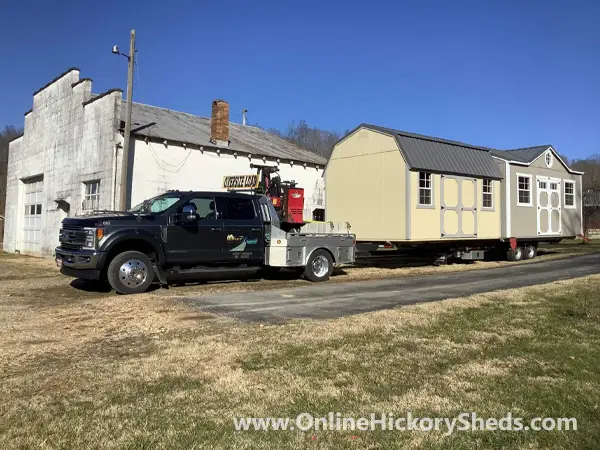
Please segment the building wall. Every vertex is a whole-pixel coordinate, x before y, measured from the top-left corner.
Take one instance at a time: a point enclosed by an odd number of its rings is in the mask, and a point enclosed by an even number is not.
[[[23,136],[10,142],[9,147],[7,171],[6,202],[4,229],[3,250],[14,252],[15,248],[15,238],[17,235],[17,221],[18,189],[19,185],[15,182],[11,182],[12,178],[11,174],[15,173],[16,167],[16,161],[19,159],[23,140]]]
[[[135,138],[132,146],[132,179],[131,206],[138,204],[144,200],[173,189],[188,190],[225,191],[222,186],[224,176],[256,173],[256,169],[250,169],[250,163],[279,166],[281,179],[285,181],[296,181],[299,187],[305,188],[305,220],[312,220],[312,208],[323,206],[322,181],[322,170],[296,163],[292,165],[286,162],[278,163],[273,159],[258,157],[250,159],[245,155],[234,156],[230,154],[188,149],[175,145],[166,145]]]
[[[4,250],[11,252],[18,251],[39,256],[50,256],[56,246],[61,219],[68,215],[72,216],[81,212],[85,181],[100,180],[100,208],[110,208],[114,187],[113,178],[114,158],[121,94],[118,90],[83,106],[91,97],[91,80],[79,81],[79,70],[71,70],[35,94],[33,98],[33,109],[25,115],[23,137],[10,144],[7,190],[7,206],[4,239]],[[23,237],[24,217],[25,181],[33,177],[43,177],[43,189],[40,245],[33,250],[24,247]],[[70,205],[67,212],[58,205],[57,200],[62,200]]]
[[[406,199],[405,194],[406,166],[394,138],[371,130],[359,129],[335,146],[325,172],[326,220],[336,223],[349,222],[353,233],[362,241],[397,241],[406,239]]]
[[[538,188],[536,176],[541,176],[560,179],[561,222],[562,236],[575,236],[581,233],[582,226],[581,221],[581,211],[582,205],[581,190],[582,176],[575,174],[571,174],[555,156],[551,169],[545,166],[544,154],[529,166],[510,164],[510,220],[511,224],[510,237],[522,238],[533,237],[538,237]],[[518,197],[518,174],[531,175],[532,188],[531,192],[532,206],[519,206],[517,201]],[[564,207],[564,180],[575,180],[575,208],[571,209]]]

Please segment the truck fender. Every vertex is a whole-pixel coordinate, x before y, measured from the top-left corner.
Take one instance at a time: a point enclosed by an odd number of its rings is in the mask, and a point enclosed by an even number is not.
[[[148,232],[137,230],[124,229],[124,230],[114,232],[100,241],[99,251],[109,253],[116,245],[129,240],[134,240],[143,241],[149,244],[155,250],[161,265],[165,264],[165,251],[163,246],[159,239]]]

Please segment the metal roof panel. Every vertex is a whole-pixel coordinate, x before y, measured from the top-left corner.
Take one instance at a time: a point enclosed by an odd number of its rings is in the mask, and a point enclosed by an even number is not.
[[[132,129],[145,127],[134,133],[138,135],[153,137],[210,147],[216,147],[210,141],[210,125],[211,119],[190,114],[134,102],[132,110]],[[229,126],[230,136],[230,144],[227,149],[249,154],[316,164],[324,166],[327,162],[327,158],[301,148],[294,144],[276,135],[254,126],[246,126],[231,122]],[[121,110],[121,120],[125,119],[125,101]]]
[[[378,126],[363,124],[365,128],[384,133],[395,137],[410,169],[477,177],[500,179],[501,174],[492,158],[491,149],[453,141],[406,132]]]

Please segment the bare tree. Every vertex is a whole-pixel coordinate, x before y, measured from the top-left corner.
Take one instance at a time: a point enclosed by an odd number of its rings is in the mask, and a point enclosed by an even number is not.
[[[342,134],[338,132],[334,131],[323,130],[318,128],[309,126],[306,121],[302,120],[298,122],[291,122],[285,131],[281,131],[276,129],[269,129],[268,131],[281,137],[307,150],[328,158],[331,154],[334,144],[341,138]]]
[[[600,228],[600,154],[593,154],[587,158],[573,161],[571,167],[575,170],[584,172],[582,184],[583,198],[583,226],[584,234],[587,235],[589,230],[595,228]]]
[[[6,192],[7,178],[8,158],[9,142],[22,134],[22,131],[18,130],[14,127],[10,126],[6,126],[3,131],[0,132],[0,244],[2,244],[4,232],[4,218],[6,203]],[[0,245],[0,251],[3,246]]]

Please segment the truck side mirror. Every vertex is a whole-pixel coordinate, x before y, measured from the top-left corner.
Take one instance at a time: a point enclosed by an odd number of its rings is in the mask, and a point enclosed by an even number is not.
[[[196,208],[192,205],[188,204],[183,206],[181,217],[182,222],[193,222],[198,221],[198,216],[196,212]]]

